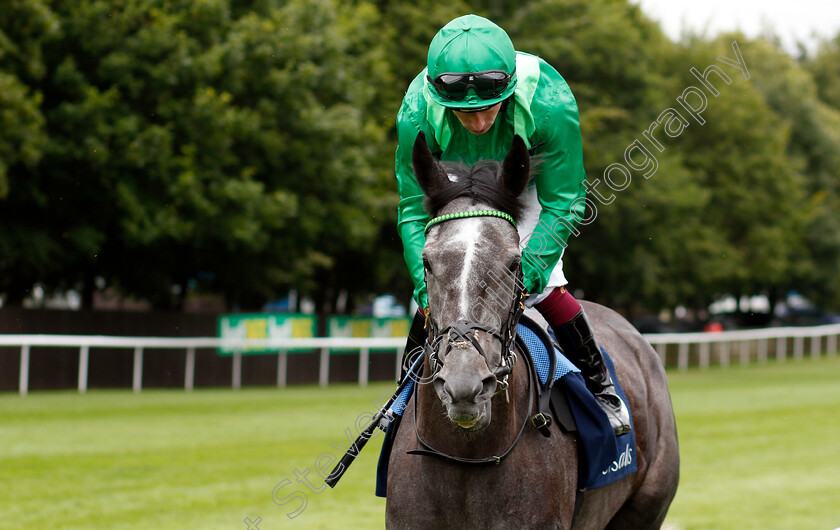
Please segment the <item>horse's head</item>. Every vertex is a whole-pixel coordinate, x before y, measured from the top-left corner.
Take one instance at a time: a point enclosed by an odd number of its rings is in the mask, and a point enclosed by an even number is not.
[[[427,228],[423,257],[429,302],[429,323],[432,337],[427,353],[433,374],[433,385],[451,420],[464,429],[477,432],[487,427],[491,419],[491,400],[500,384],[505,386],[515,358],[511,352],[513,329],[520,314],[522,289],[519,238],[514,222],[521,209],[519,197],[527,185],[530,175],[530,159],[524,142],[517,135],[503,163],[490,160],[480,162],[471,168],[440,164],[433,157],[421,132],[414,145],[413,163],[418,182],[426,196],[426,209],[435,217]]]

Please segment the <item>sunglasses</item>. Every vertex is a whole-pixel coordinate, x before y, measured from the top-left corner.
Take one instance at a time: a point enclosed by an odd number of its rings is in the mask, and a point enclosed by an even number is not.
[[[469,73],[442,73],[434,79],[427,75],[428,80],[435,88],[439,95],[447,99],[457,101],[465,98],[469,88],[473,88],[480,99],[492,99],[503,93],[510,83],[512,75],[500,70],[490,70],[481,72]]]

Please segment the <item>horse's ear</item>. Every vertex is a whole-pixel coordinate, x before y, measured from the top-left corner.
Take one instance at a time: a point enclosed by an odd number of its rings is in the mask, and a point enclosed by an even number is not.
[[[513,141],[512,146],[503,163],[503,172],[502,177],[505,187],[515,196],[519,196],[525,189],[528,183],[530,176],[530,156],[524,141],[519,135],[515,135]]]
[[[413,147],[412,160],[414,170],[417,181],[421,188],[427,196],[431,196],[434,191],[441,188],[449,183],[448,178],[438,163],[434,158],[426,142],[424,133],[419,131]]]

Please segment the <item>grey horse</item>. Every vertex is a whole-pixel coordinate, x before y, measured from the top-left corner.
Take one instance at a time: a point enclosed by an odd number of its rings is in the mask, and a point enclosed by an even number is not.
[[[575,516],[577,485],[576,438],[554,426],[550,437],[544,437],[526,420],[536,412],[535,384],[524,362],[506,363],[504,329],[516,291],[516,274],[493,274],[501,267],[514,273],[520,266],[519,236],[512,223],[500,216],[453,216],[429,228],[423,253],[430,308],[430,329],[449,330],[447,336],[435,338],[425,353],[424,374],[405,410],[389,461],[386,519],[387,528],[488,529],[638,529],[660,528],[676,492],[679,472],[677,431],[664,370],[656,353],[635,328],[614,311],[594,303],[582,302],[599,340],[611,356],[634,418],[637,472],[606,486],[585,492],[579,511]],[[413,162],[417,179],[426,196],[426,206],[433,217],[481,210],[519,214],[518,198],[531,178],[531,163],[525,144],[517,136],[503,163],[483,161],[470,168],[444,165],[435,161],[421,133],[414,145]],[[475,326],[471,341],[451,337],[454,323],[470,322]],[[450,458],[408,453],[427,449]],[[509,282],[502,288],[489,289],[491,274],[495,282]],[[499,455],[495,462],[476,464],[470,461],[491,461]]]

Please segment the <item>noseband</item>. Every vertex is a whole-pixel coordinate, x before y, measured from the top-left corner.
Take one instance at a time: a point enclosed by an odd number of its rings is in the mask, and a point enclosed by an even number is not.
[[[441,329],[437,328],[427,309],[426,314],[426,328],[430,335],[424,347],[428,356],[433,380],[442,368],[443,364],[438,352],[441,343],[447,336],[449,341],[444,352],[445,356],[452,348],[466,349],[472,346],[484,358],[497,381],[497,394],[508,389],[507,379],[516,361],[516,355],[514,349],[515,327],[524,311],[524,300],[528,294],[524,287],[521,263],[515,272],[515,294],[505,322],[501,329],[497,331],[479,323],[466,320],[460,320]],[[474,217],[497,217],[507,220],[516,228],[515,220],[509,214],[495,210],[480,210],[453,213],[433,218],[425,227],[426,234],[433,225],[450,220]],[[481,331],[489,334],[501,342],[502,348],[500,365],[495,368],[490,367],[486,353],[475,336],[475,331]]]

